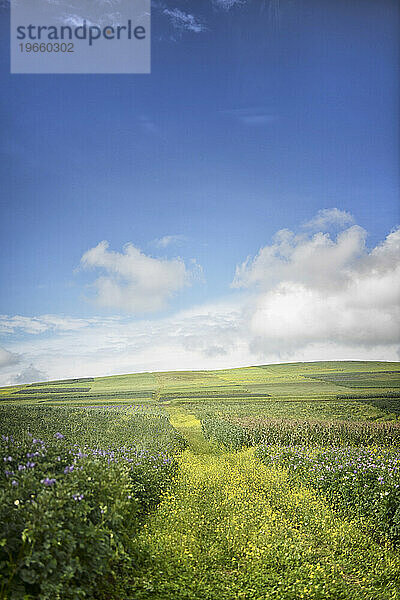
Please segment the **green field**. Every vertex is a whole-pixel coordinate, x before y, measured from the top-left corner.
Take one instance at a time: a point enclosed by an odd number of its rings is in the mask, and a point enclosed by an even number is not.
[[[347,599],[400,599],[400,363],[351,361],[279,364],[213,371],[146,373],[108,377],[62,380],[0,388],[1,448],[0,529],[0,599],[43,600],[92,598],[101,600],[172,599],[182,600]]]
[[[202,405],[207,402],[214,404],[238,402],[250,412],[257,412],[258,403],[263,402],[267,411],[269,402],[274,403],[273,412],[291,417],[321,418],[325,410],[327,418],[361,418],[381,419],[394,417],[400,396],[400,363],[358,362],[340,362],[290,363],[214,371],[146,373],[98,378],[74,379],[0,388],[0,403],[66,403],[77,405],[117,402],[162,403],[177,404],[191,402]],[[385,406],[385,400],[392,400],[389,411]],[[297,402],[298,406],[288,405],[287,402]]]

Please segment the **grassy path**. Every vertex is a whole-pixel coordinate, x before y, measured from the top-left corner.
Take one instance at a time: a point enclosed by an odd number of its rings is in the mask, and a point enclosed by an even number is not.
[[[171,422],[188,438],[191,448],[183,453],[179,478],[173,491],[164,500],[143,529],[138,539],[139,554],[145,557],[132,584],[131,597],[136,599],[183,600],[208,600],[327,599],[394,600],[400,597],[399,579],[400,565],[399,555],[374,544],[353,524],[341,521],[326,504],[306,488],[294,486],[290,483],[284,470],[266,467],[256,461],[252,450],[217,455],[202,435],[199,421],[181,409],[169,407]]]
[[[197,418],[180,407],[172,406],[168,406],[166,409],[169,415],[170,421],[174,428],[178,430],[188,442],[191,451],[195,454],[212,454],[218,452],[217,448],[213,447],[205,438],[203,434],[201,423]]]

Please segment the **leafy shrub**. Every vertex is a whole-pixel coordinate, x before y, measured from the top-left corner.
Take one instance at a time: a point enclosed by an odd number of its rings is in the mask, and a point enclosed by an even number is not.
[[[135,554],[133,540],[147,513],[156,505],[176,474],[177,464],[173,456],[160,449],[160,440],[175,452],[183,446],[182,440],[163,415],[130,414],[128,410],[86,410],[69,412],[58,409],[11,410],[7,411],[7,432],[0,441],[0,569],[0,598],[12,600],[45,600],[93,598],[101,595],[113,579],[115,571],[128,568]],[[30,413],[33,417],[30,429],[36,425],[45,433],[42,440],[27,432],[24,418]],[[9,432],[13,421],[18,434],[13,437]],[[61,425],[62,420],[66,434],[54,430]],[[41,426],[35,419],[39,414],[42,419]],[[151,429],[153,446],[149,445]],[[86,440],[95,444],[81,443]]]

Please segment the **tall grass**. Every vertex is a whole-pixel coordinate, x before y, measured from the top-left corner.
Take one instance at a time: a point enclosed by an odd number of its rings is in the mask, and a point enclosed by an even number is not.
[[[307,446],[322,445],[340,446],[342,445],[361,446],[378,445],[386,447],[395,446],[400,446],[400,423],[384,422],[377,423],[344,421],[340,422],[331,421],[321,422],[315,422],[303,420],[295,420],[273,419],[265,420],[246,418],[237,418],[225,419],[213,416],[209,416],[202,419],[203,430],[206,437],[228,448],[234,449],[264,443],[276,445],[303,445]]]

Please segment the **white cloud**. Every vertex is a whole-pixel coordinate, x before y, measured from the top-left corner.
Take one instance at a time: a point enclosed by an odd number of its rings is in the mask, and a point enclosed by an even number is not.
[[[207,30],[206,26],[199,21],[193,14],[187,13],[177,8],[171,9],[165,8],[162,13],[168,17],[169,17],[174,27],[179,30],[183,30],[190,31],[196,33],[200,33]]]
[[[298,235],[287,229],[278,231],[273,240],[273,244],[263,247],[252,261],[249,257],[243,264],[237,266],[234,280],[231,286],[248,288],[255,286],[260,289],[270,289],[282,282],[297,282],[324,290],[344,285],[353,278],[353,268],[365,255],[365,245],[366,231],[358,226],[352,226],[338,235],[336,240],[331,238],[329,234],[320,232],[310,236],[303,234]]]
[[[0,333],[14,333],[18,329],[24,330],[25,332],[33,334],[38,333],[42,333],[45,329],[41,320],[42,319],[31,318],[20,316],[18,315],[14,316],[0,315]]]
[[[179,234],[175,235],[168,235],[164,236],[161,238],[154,240],[153,244],[158,247],[161,248],[165,248],[171,245],[180,244],[183,242],[185,242],[187,238],[183,235]]]
[[[287,229],[278,232],[272,244],[261,249],[253,260],[249,259],[237,268],[233,286],[246,288],[252,291],[253,297],[247,308],[250,330],[252,337],[251,346],[254,351],[277,351],[293,352],[313,344],[333,344],[363,348],[394,346],[400,341],[400,266],[398,261],[400,246],[400,228],[391,233],[383,243],[369,251],[365,246],[366,231],[355,225],[343,231],[334,240],[328,234],[320,232],[313,235],[297,235]]]
[[[289,336],[281,335],[286,323],[281,323],[281,330],[277,330],[277,336],[267,348],[264,337],[257,339],[253,329],[252,315],[246,313],[239,298],[237,303],[227,302],[196,307],[167,319],[134,321],[127,318],[106,318],[90,323],[84,328],[50,331],[45,335],[13,342],[9,347],[22,356],[18,370],[15,365],[1,371],[0,385],[6,385],[21,381],[28,383],[42,379],[59,379],[76,377],[97,376],[148,371],[214,369],[266,363],[314,360],[344,360],[348,359],[373,360],[397,360],[396,344],[375,345],[340,343],[327,340],[316,343],[310,335],[301,347],[297,346]],[[34,371],[31,378],[26,377],[31,364],[43,374],[41,378]]]
[[[212,369],[279,362],[325,360],[397,360],[400,335],[400,228],[390,233],[382,243],[371,249],[365,245],[366,232],[354,224],[334,237],[323,232],[297,234],[288,230],[279,231],[270,245],[263,246],[257,255],[237,267],[234,286],[242,291],[235,290],[226,298],[186,310],[167,318],[135,320],[131,317],[113,316],[82,319],[59,315],[45,315],[33,317],[0,316],[0,329],[7,350],[4,355],[0,381],[3,385],[26,379],[31,367],[53,379],[176,369]],[[124,305],[142,304],[155,293],[165,302],[171,293],[170,277],[174,282],[176,263],[147,257],[131,245],[122,253],[110,252],[104,242],[83,255],[87,267],[102,268],[113,285],[125,292]],[[177,260],[180,286],[188,270]],[[156,288],[149,291],[147,276],[152,281]],[[31,381],[40,378],[31,371]],[[18,366],[10,356],[19,357]],[[106,293],[100,285],[99,295]]]
[[[31,364],[50,379],[108,375],[149,371],[213,369],[279,362],[318,360],[397,360],[397,342],[389,343],[396,336],[387,337],[387,329],[379,339],[365,340],[361,329],[354,329],[356,335],[351,342],[346,336],[332,338],[332,327],[336,323],[329,320],[325,330],[327,337],[321,340],[319,324],[326,318],[322,307],[314,316],[316,325],[311,317],[315,310],[315,301],[301,290],[283,290],[285,304],[280,306],[282,298],[274,294],[269,300],[271,313],[269,332],[265,332],[263,314],[265,297],[259,296],[260,305],[240,296],[216,303],[194,307],[168,318],[136,321],[126,317],[105,317],[88,320],[83,328],[81,319],[75,328],[70,318],[70,328],[50,329],[48,316],[35,318],[47,327],[46,335],[34,335],[8,343],[10,350],[22,356],[19,369],[12,365],[1,371],[0,384],[5,385],[24,379],[27,383],[41,379],[36,375],[27,380],[26,373]],[[344,332],[346,322],[341,326]]]
[[[31,364],[24,369],[21,373],[16,376],[14,382],[18,384],[23,384],[43,381],[47,380],[46,374],[43,372],[37,369]]]
[[[92,26],[96,24],[92,21],[78,14],[68,14],[66,13],[59,20],[61,23],[74,27],[82,26],[86,21],[87,26]]]
[[[36,335],[14,340],[9,346],[12,350],[21,354],[22,369],[10,368],[1,372],[0,384],[7,385],[26,378],[26,370],[33,364],[35,369],[46,372],[48,379],[59,379],[72,377],[97,376],[154,370],[216,368],[226,366],[226,360],[237,366],[248,364],[248,350],[246,338],[241,330],[241,306],[230,303],[220,303],[191,309],[169,318],[137,321],[127,317],[106,317],[88,322],[85,327],[52,330],[48,328],[45,335]],[[49,327],[47,316],[43,321],[43,327]],[[34,322],[43,320],[38,316]],[[35,375],[31,380],[39,380]]]
[[[102,270],[104,274],[97,278],[93,285],[96,291],[95,300],[99,306],[114,308],[137,314],[158,311],[164,308],[173,295],[185,286],[189,284],[196,271],[187,269],[183,260],[179,258],[171,259],[154,258],[144,254],[137,248],[130,243],[125,246],[122,253],[108,250],[108,242],[103,241],[83,254],[81,261],[82,267],[86,269],[93,268]]]
[[[0,315],[0,334],[22,333],[25,334],[38,335],[49,331],[60,332],[81,329],[93,323],[98,322],[98,319],[83,319],[75,318],[59,315],[43,315],[39,317],[31,317]]]
[[[354,223],[354,218],[349,212],[341,210],[337,208],[332,208],[328,209],[320,209],[314,218],[304,224],[304,227],[313,229],[318,230],[324,231],[331,226],[344,227],[347,225]]]
[[[4,348],[0,347],[0,369],[2,369],[11,365],[18,363],[20,359],[19,355],[8,351]]]
[[[245,4],[248,0],[213,0],[213,4],[218,8],[222,8],[224,10],[228,11],[232,9],[232,8],[236,6]]]

